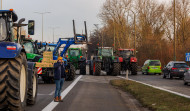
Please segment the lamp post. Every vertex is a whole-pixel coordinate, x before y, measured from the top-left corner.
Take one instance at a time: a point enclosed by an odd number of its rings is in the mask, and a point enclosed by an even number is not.
[[[134,15],[134,54],[136,57],[136,16],[135,12],[131,10],[131,11]]]
[[[50,13],[52,12],[33,12],[35,13],[43,15],[42,16],[42,43],[43,41],[43,23],[44,19],[43,21],[44,16],[43,18],[44,14]]]
[[[174,6],[174,11],[173,9],[174,13],[174,61],[176,61],[176,27],[175,24],[176,26],[176,22],[175,18],[176,14],[175,10],[176,10],[175,4],[175,0],[173,0],[174,4],[173,8]]]
[[[60,27],[50,27],[53,31],[53,44],[54,42],[54,35],[55,29],[58,29]]]
[[[2,0],[1,1],[1,11],[2,9]]]

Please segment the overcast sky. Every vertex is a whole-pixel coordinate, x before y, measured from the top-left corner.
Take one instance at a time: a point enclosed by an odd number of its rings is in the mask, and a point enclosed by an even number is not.
[[[51,42],[53,41],[53,32],[51,28],[49,27],[59,27],[59,28],[55,30],[55,38],[57,39],[60,37],[73,37],[73,35],[72,20],[75,19],[76,25],[76,29],[78,33],[82,33],[82,29],[84,31],[83,21],[87,21],[88,33],[91,33],[88,31],[95,29],[94,25],[92,24],[101,24],[101,22],[98,17],[97,15],[99,12],[103,4],[106,0],[3,0],[3,9],[8,9],[13,8],[17,14],[19,18],[26,18],[26,20],[35,20],[36,24],[35,36],[32,36],[33,38],[41,41],[42,35],[42,18],[40,14],[33,13],[36,12],[52,12],[49,14],[45,14],[44,17],[44,41]],[[169,1],[167,0],[159,0],[162,1]]]

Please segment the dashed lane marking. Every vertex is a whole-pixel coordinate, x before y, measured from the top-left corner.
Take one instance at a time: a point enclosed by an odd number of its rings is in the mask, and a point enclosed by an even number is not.
[[[190,99],[190,96],[182,94],[182,93],[175,92],[170,90],[159,87],[155,86],[145,83],[131,79],[129,79],[129,80],[139,83],[143,84],[147,86],[148,86],[161,90],[174,94],[180,96]],[[127,79],[125,77],[117,76],[118,77],[123,79]]]
[[[80,76],[76,79],[75,80],[70,86],[69,86],[61,93],[62,99],[68,94],[71,90],[78,82],[82,77],[82,75]],[[59,103],[60,102],[55,102],[53,101],[47,105],[42,111],[52,111]]]

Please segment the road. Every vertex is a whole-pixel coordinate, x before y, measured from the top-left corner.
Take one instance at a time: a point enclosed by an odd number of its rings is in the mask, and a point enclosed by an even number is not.
[[[140,105],[138,101],[134,99],[131,95],[118,90],[109,84],[109,81],[113,79],[118,79],[118,77],[108,76],[103,75],[101,76],[95,76],[85,75],[81,77],[81,78],[69,93],[64,97],[63,102],[59,103],[54,108],[53,106],[53,111],[90,111],[88,110],[95,111],[145,111],[148,109],[145,109]],[[39,83],[38,88],[38,95],[37,100],[35,105],[26,107],[26,111],[40,111],[44,109],[44,108],[48,106],[52,107],[49,105],[53,100],[54,92],[55,88],[55,84],[47,84]],[[65,82],[63,87],[64,91],[73,83],[73,81],[67,82],[69,81]],[[80,77],[79,76],[78,74],[76,78]]]
[[[176,78],[171,80],[169,79],[163,79],[162,75],[142,75],[142,74],[140,71],[137,76],[135,76],[129,75],[129,78],[134,80],[149,84],[155,86],[163,88],[169,90],[180,93],[186,95],[190,96],[190,86],[186,86],[183,84],[183,80]],[[123,77],[126,75],[122,75]]]

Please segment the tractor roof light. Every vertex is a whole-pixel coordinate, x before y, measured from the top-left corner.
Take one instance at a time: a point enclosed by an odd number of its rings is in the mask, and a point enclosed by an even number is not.
[[[10,9],[10,11],[13,11],[13,9]]]

